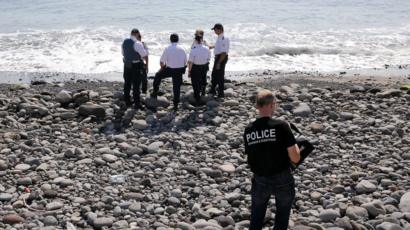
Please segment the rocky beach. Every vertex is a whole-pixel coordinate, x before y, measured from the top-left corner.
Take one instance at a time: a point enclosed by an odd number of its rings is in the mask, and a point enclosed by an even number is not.
[[[172,87],[169,82],[162,85],[162,95],[156,100],[144,97],[146,110],[138,111],[125,108],[122,99],[122,82],[80,80],[58,83],[49,83],[41,80],[26,84],[1,84],[0,89],[0,229],[183,229],[245,229],[249,228],[251,173],[246,163],[242,138],[244,127],[257,117],[253,101],[258,90],[262,88],[273,90],[279,101],[278,118],[294,123],[317,148],[294,173],[297,192],[291,216],[290,228],[296,230],[325,229],[334,230],[345,229],[410,230],[410,78],[401,79],[354,77],[272,77],[268,73],[256,80],[232,81],[226,84],[225,99],[204,98],[206,106],[194,107],[191,86],[184,83],[182,101],[178,114],[171,112]],[[266,217],[266,227],[272,227],[274,219],[274,199],[271,199]]]

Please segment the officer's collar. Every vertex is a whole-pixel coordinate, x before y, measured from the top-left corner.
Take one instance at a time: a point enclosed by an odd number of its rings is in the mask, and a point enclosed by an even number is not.
[[[172,41],[171,45],[175,46],[179,44],[177,42],[173,42]]]
[[[221,38],[224,36],[224,33],[222,33],[217,36]]]
[[[133,35],[131,35],[130,38],[132,40],[135,42],[138,41],[136,37]]]

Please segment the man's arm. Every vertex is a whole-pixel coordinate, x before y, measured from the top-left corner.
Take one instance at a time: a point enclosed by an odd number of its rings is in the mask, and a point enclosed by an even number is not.
[[[300,161],[300,152],[299,148],[297,144],[296,144],[292,146],[287,148],[288,154],[289,157],[292,162],[296,164],[297,163]]]
[[[190,61],[188,61],[188,77],[191,77],[191,72],[193,63]]]
[[[161,69],[165,68],[166,66],[167,54],[167,50],[166,48],[160,58],[160,63]]]
[[[288,155],[290,159],[293,163],[298,163],[300,160],[300,151],[298,146],[297,146],[295,138],[290,127],[289,123],[285,122],[286,123],[283,123],[281,127],[282,133],[282,141],[284,145],[285,145],[287,149]]]

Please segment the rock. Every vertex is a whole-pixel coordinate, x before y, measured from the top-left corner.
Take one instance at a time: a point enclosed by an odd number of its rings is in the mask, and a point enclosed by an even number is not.
[[[386,90],[382,92],[377,93],[376,96],[380,98],[382,98],[397,97],[401,96],[401,90],[397,89],[388,89],[390,90]]]
[[[10,201],[13,197],[13,195],[8,193],[0,193],[0,201],[2,202],[6,202]]]
[[[400,200],[399,207],[400,211],[404,213],[410,213],[410,192],[406,192],[401,198]]]
[[[218,222],[218,224],[225,228],[226,227],[230,226],[234,226],[235,224],[235,222],[232,217],[228,216],[219,216],[214,219]]]
[[[95,116],[99,118],[104,118],[106,113],[105,109],[101,106],[96,104],[86,103],[88,104],[84,104],[79,107],[79,114],[82,116],[91,116],[91,115]]]
[[[209,229],[213,229],[217,230],[218,229],[222,229],[222,227],[218,224],[208,221],[207,221],[203,219],[200,219],[196,221],[193,225],[196,229],[205,229],[205,228]]]
[[[164,145],[164,143],[160,141],[155,141],[157,142],[154,142],[148,145],[147,147],[148,153],[154,153],[158,152],[160,148]]]
[[[376,230],[404,230],[400,225],[388,222],[384,222],[381,224],[376,226]]]
[[[145,120],[138,120],[133,123],[134,128],[138,129],[139,130],[143,130],[148,128],[149,126]]]
[[[362,204],[361,207],[364,207],[368,212],[371,217],[377,217],[379,215],[384,215],[386,214],[386,210],[384,209],[383,204],[380,200],[375,200],[375,201],[368,203]]]
[[[89,92],[80,92],[82,93],[77,93],[73,95],[74,102],[78,105],[84,104],[85,103],[89,101],[90,99],[88,93]]]
[[[225,164],[218,167],[224,172],[231,173],[235,172],[235,168],[234,165],[233,165],[229,163],[227,164]]]
[[[73,96],[72,98],[71,92],[64,90],[63,90],[58,93],[57,93],[55,98],[57,102],[58,102],[63,105],[65,105],[71,103],[73,100]]]
[[[54,210],[61,209],[64,205],[63,203],[56,201],[54,202],[49,203],[46,205],[46,209],[49,210]]]
[[[237,100],[231,99],[232,100],[227,100],[223,102],[223,106],[230,107],[234,107],[239,105],[239,102]]]
[[[24,110],[26,111],[26,113],[34,117],[43,117],[49,114],[49,110],[46,107],[34,104],[24,103],[23,103],[19,105],[19,111]]]
[[[222,175],[221,171],[212,169],[210,168],[201,168],[200,171],[206,174],[206,175],[211,177],[214,178],[222,177]]]
[[[129,156],[137,155],[141,155],[143,153],[143,149],[139,147],[132,147],[126,150],[126,154]]]
[[[29,177],[22,177],[24,178],[20,178],[17,180],[17,184],[20,185],[27,185],[25,186],[30,185],[33,183],[31,178]]]
[[[93,222],[93,226],[98,229],[100,229],[104,227],[108,227],[112,226],[114,221],[113,218],[107,217],[99,217],[101,218],[96,218]]]
[[[53,216],[46,216],[46,217],[42,219],[42,222],[47,226],[53,226],[58,224],[58,220]]]
[[[167,203],[175,207],[178,207],[179,206],[181,202],[178,198],[174,197],[171,197],[167,199]]]
[[[339,211],[331,209],[327,209],[320,212],[319,217],[323,222],[332,222],[341,216]]]
[[[116,161],[117,161],[118,157],[111,154],[103,154],[102,157],[103,160],[107,162],[112,163]]]
[[[166,97],[164,97],[160,96],[162,97],[157,97],[157,99],[152,98],[150,97],[146,98],[145,103],[146,107],[150,109],[154,109],[159,107],[163,108],[167,108],[170,104],[170,103]]]
[[[311,193],[310,196],[311,199],[316,201],[320,200],[321,196],[322,196],[321,193],[315,191]]]
[[[323,131],[324,129],[323,125],[322,125],[318,123],[311,123],[310,126],[311,131],[314,133],[319,133]]]
[[[339,114],[341,119],[344,120],[352,120],[354,118],[354,114],[353,114],[349,112],[342,112]]]
[[[361,93],[366,91],[364,87],[363,86],[355,85],[350,88],[350,93],[355,93],[359,92]]]
[[[30,165],[26,164],[19,164],[15,166],[15,170],[26,171],[30,169],[31,167]]]
[[[14,224],[21,223],[25,221],[20,215],[16,214],[11,214],[4,216],[2,220],[3,223],[8,224]]]
[[[367,180],[362,180],[357,184],[355,188],[356,192],[360,194],[365,193],[370,193],[375,192],[377,188],[376,185],[373,184]]]
[[[8,167],[8,165],[6,161],[2,160],[0,160],[0,171],[6,170]]]
[[[366,209],[362,207],[354,206],[349,206],[346,211],[346,216],[353,220],[367,220],[368,218],[368,213]]]
[[[182,230],[195,230],[195,227],[187,223],[183,222],[178,222],[176,227]]]
[[[296,116],[302,117],[306,117],[310,115],[312,113],[311,108],[307,105],[309,104],[304,103],[300,103],[293,111],[293,114]]]

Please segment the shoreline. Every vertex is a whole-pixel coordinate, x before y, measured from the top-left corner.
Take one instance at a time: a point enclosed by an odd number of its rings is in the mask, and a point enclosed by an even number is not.
[[[333,82],[350,82],[363,83],[372,82],[384,84],[390,84],[396,82],[410,83],[410,68],[407,66],[401,68],[396,67],[381,69],[372,69],[354,70],[331,72],[311,72],[291,71],[287,72],[281,71],[269,70],[226,72],[226,78],[233,81],[248,82],[261,81],[273,78],[273,79],[284,78],[301,78]],[[22,72],[0,71],[0,84],[11,84],[24,83],[28,84],[34,81],[44,81],[50,83],[56,83],[80,80],[118,82],[122,82],[123,81],[121,72],[115,72],[92,74],[53,72]],[[151,72],[148,76],[152,79],[155,74]],[[189,81],[186,74],[184,76],[184,80]],[[207,72],[210,77],[211,71]]]

